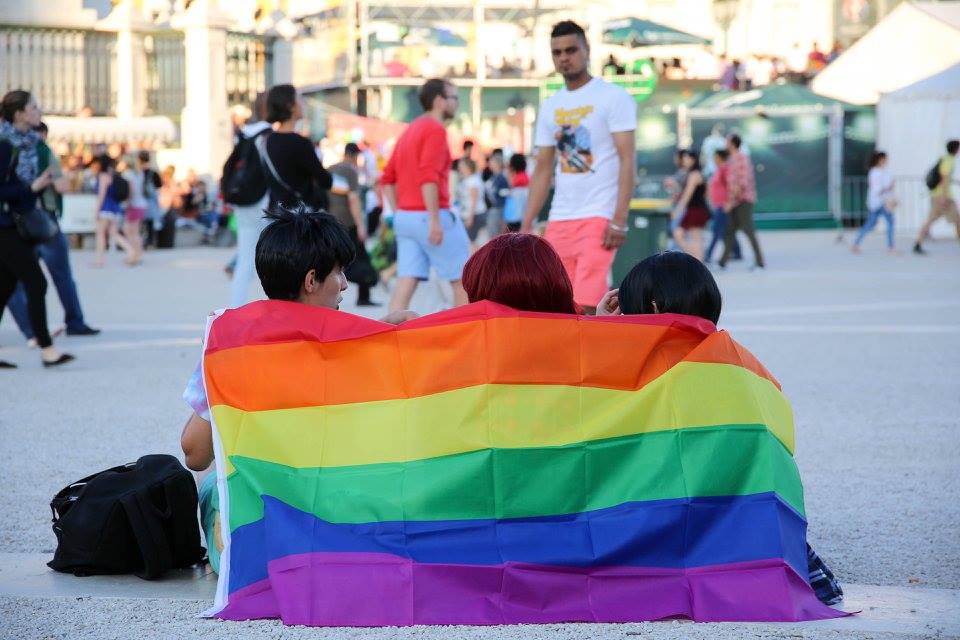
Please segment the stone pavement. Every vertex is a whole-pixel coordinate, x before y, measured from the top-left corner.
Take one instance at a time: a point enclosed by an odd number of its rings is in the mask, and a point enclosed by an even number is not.
[[[771,232],[760,235],[771,268],[751,274],[737,262],[717,275],[724,297],[723,326],[755,353],[780,380],[796,412],[798,462],[805,484],[811,542],[841,579],[848,593],[846,606],[864,613],[844,620],[800,625],[697,625],[678,621],[636,625],[553,625],[530,627],[321,630],[283,627],[275,622],[219,623],[195,618],[209,603],[212,580],[182,575],[150,584],[131,577],[81,579],[54,574],[42,566],[56,544],[49,526],[48,500],[62,485],[92,472],[155,452],[178,453],[179,431],[188,413],[179,395],[197,359],[204,318],[210,309],[226,303],[229,285],[221,269],[231,251],[200,248],[149,253],[144,266],[127,270],[116,255],[107,270],[90,270],[88,251],[72,256],[89,322],[105,329],[98,338],[64,338],[59,344],[79,359],[61,371],[43,371],[37,352],[26,349],[7,314],[0,325],[0,357],[21,364],[17,372],[0,372],[0,439],[5,454],[0,476],[0,638],[258,637],[485,638],[688,637],[867,638],[960,637],[960,505],[947,497],[960,494],[960,445],[955,435],[960,410],[960,247],[954,240],[930,243],[930,257],[885,255],[878,236],[868,239],[862,256],[854,256],[828,232]],[[426,313],[443,305],[443,286],[433,282],[422,285],[412,307]],[[56,325],[61,309],[51,292],[50,317]],[[354,291],[346,291],[344,309],[353,312]]]

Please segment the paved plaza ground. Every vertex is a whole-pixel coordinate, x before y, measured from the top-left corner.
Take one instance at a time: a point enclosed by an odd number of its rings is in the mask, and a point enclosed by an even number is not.
[[[231,250],[198,248],[149,253],[143,266],[128,270],[115,255],[106,270],[92,270],[90,252],[74,252],[73,261],[88,322],[105,330],[98,338],[64,338],[57,343],[79,359],[61,370],[43,371],[37,352],[28,350],[7,315],[0,325],[0,358],[20,363],[19,371],[0,372],[0,487],[0,638],[488,638],[913,638],[960,637],[960,385],[960,245],[953,239],[929,243],[930,256],[887,256],[877,235],[867,241],[863,255],[855,256],[829,232],[769,232],[761,235],[770,269],[751,273],[739,262],[717,276],[725,300],[721,323],[778,377],[796,412],[797,461],[805,484],[810,541],[848,589],[848,606],[864,612],[851,619],[803,625],[698,625],[682,622],[623,625],[553,625],[536,627],[371,629],[326,630],[282,627],[278,622],[223,623],[195,618],[212,600],[213,580],[185,575],[159,582],[54,575],[42,565],[56,546],[47,506],[52,495],[70,481],[148,453],[179,453],[179,432],[189,412],[179,395],[197,360],[204,317],[228,300],[228,282],[222,270]],[[416,311],[431,312],[443,304],[442,287],[432,282],[422,286],[413,304]],[[51,292],[50,324],[59,324],[61,309]],[[346,292],[344,309],[353,313],[354,290]]]

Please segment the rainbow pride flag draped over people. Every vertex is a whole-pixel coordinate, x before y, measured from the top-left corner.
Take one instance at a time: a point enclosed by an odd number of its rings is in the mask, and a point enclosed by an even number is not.
[[[675,315],[593,318],[520,312],[485,301],[394,326],[338,312],[289,302],[264,301],[226,312],[209,327],[204,359],[205,382],[213,417],[224,548],[215,607],[207,613],[224,619],[279,618],[288,624],[347,626],[641,621],[681,615],[699,621],[798,621],[843,615],[819,603],[807,582],[806,531],[802,486],[793,458],[794,432],[791,408],[774,378],[751,354],[708,321]]]

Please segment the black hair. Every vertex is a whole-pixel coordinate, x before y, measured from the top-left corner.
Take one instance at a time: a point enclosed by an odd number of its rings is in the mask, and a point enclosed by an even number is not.
[[[650,256],[635,265],[620,284],[618,296],[620,307],[624,314],[674,313],[700,317],[717,324],[721,313],[722,301],[719,289],[711,273],[702,262],[683,252],[669,251]]]
[[[150,159],[150,152],[146,150],[139,151],[137,156],[139,161],[143,163],[149,163]]]
[[[266,96],[266,121],[273,123],[286,121],[293,117],[293,113],[297,98],[297,90],[292,84],[281,84],[271,87]]]
[[[255,260],[256,270],[267,298],[282,300],[298,300],[306,275],[313,269],[318,280],[324,280],[338,264],[343,269],[355,259],[355,248],[346,230],[333,216],[302,204],[293,208],[278,206],[266,209],[263,216],[270,221],[261,234],[256,246]]]
[[[551,31],[550,37],[553,38],[571,35],[577,35],[584,44],[587,44],[587,40],[585,32],[582,27],[575,22],[569,20],[565,20],[555,24]]]
[[[446,80],[438,78],[433,78],[426,81],[419,91],[418,96],[420,104],[425,111],[430,111],[433,107],[436,97],[445,97],[446,93],[446,87],[450,84]]]
[[[469,139],[465,139],[462,144],[462,148],[464,152],[468,150],[473,148],[475,144],[473,140]]]
[[[99,164],[99,171],[102,173],[106,173],[111,169],[115,167],[115,161],[108,154],[104,154],[99,156],[94,160]]]
[[[350,142],[345,145],[344,149],[344,153],[345,157],[357,157],[360,153],[360,148],[356,143]]]
[[[729,152],[725,149],[720,148],[722,149],[717,149],[714,153],[723,160],[726,161],[729,157]]]
[[[45,122],[41,121],[34,129],[34,130],[42,135],[48,134],[49,129]]]
[[[887,157],[886,153],[882,151],[874,151],[870,156],[868,160],[867,169],[871,169],[875,167],[879,164],[881,160]]]
[[[682,149],[678,155],[682,157],[690,157],[693,161],[693,165],[690,169],[690,171],[701,171],[701,165],[698,153],[690,149]]]
[[[731,133],[728,138],[729,142],[737,149],[740,149],[742,142],[741,137],[735,133]]]
[[[2,118],[8,122],[13,123],[15,114],[25,109],[29,103],[32,97],[30,92],[18,89],[7,92],[3,97],[0,109],[2,113]]]
[[[516,153],[509,158],[509,168],[516,173],[518,173],[526,171],[527,165],[527,161],[525,155]]]
[[[947,142],[946,147],[947,152],[952,155],[958,154],[957,153],[960,148],[960,140],[953,139]]]

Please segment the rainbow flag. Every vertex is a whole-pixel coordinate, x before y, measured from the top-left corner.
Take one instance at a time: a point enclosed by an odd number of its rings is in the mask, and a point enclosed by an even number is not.
[[[204,358],[205,383],[212,410],[224,546],[216,602],[208,614],[225,619],[279,618],[288,624],[351,626],[643,621],[681,615],[699,621],[799,621],[843,615],[817,601],[807,581],[803,492],[795,462],[792,410],[772,375],[746,350],[706,320],[674,315],[596,318],[520,312],[485,301],[394,326],[337,312],[288,302],[265,301],[228,311],[210,324]]]

